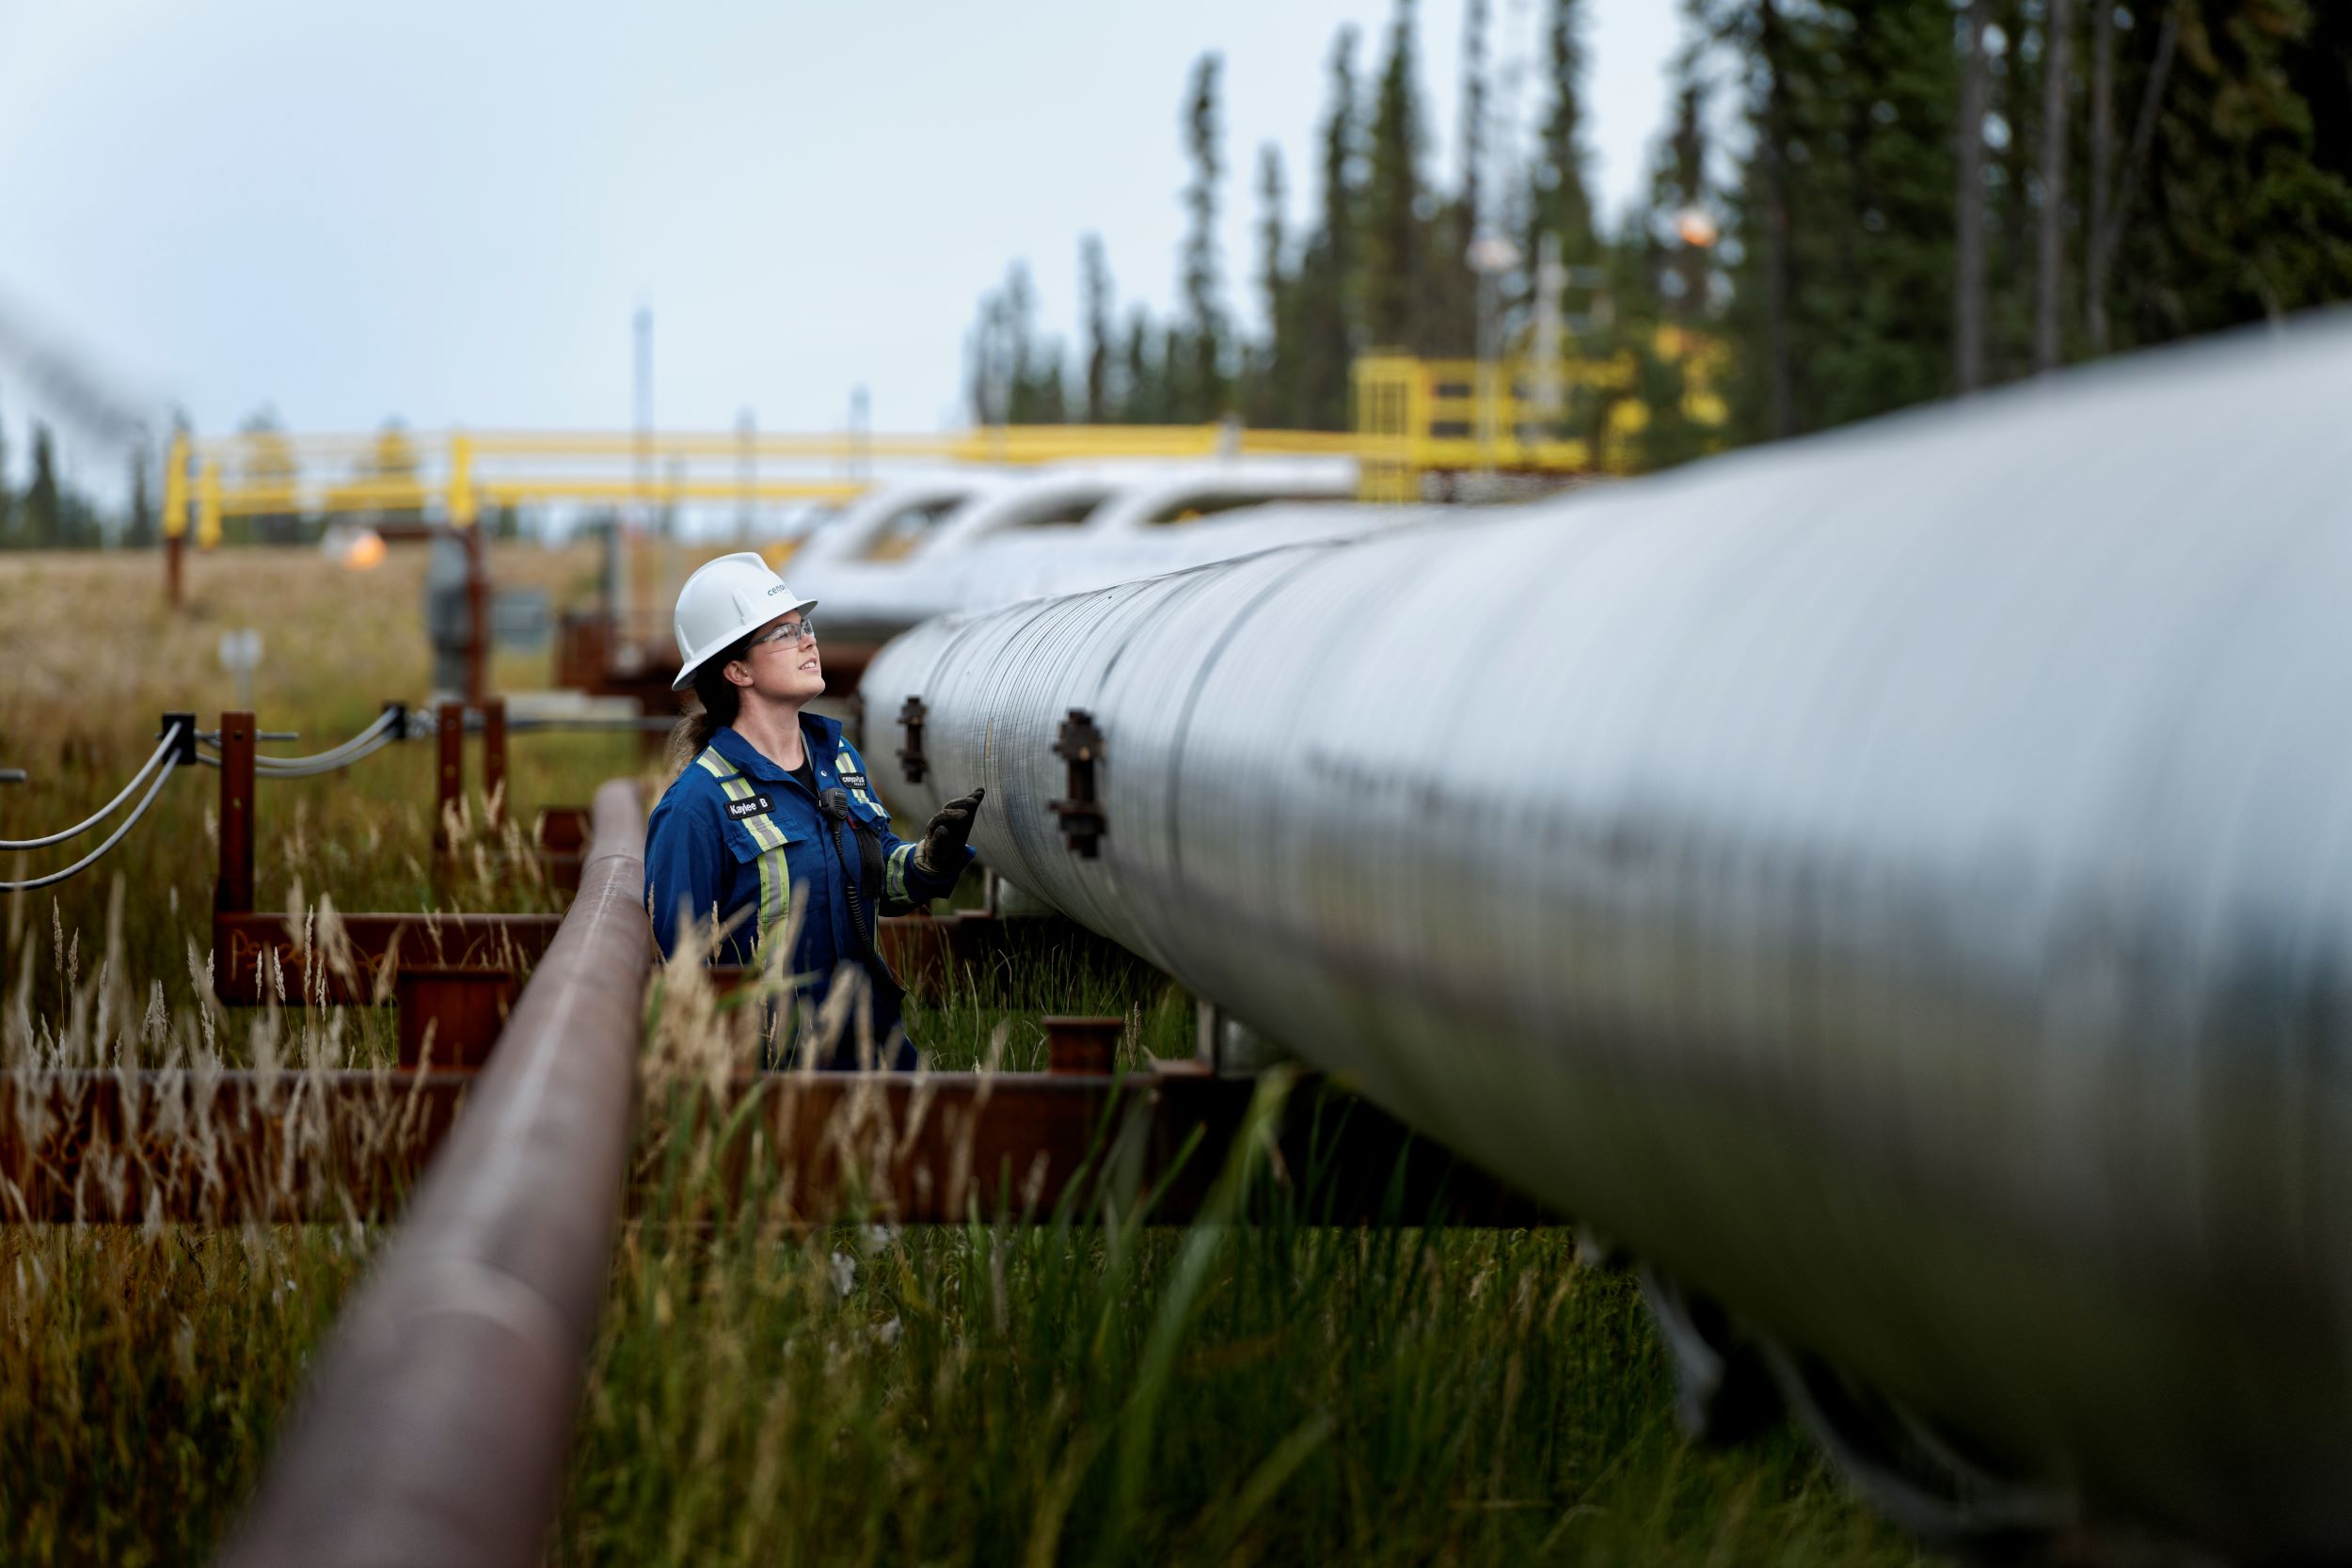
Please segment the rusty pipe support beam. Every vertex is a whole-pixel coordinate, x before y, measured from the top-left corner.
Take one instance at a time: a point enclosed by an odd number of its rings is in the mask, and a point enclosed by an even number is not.
[[[1246,1125],[1257,1083],[1212,1076],[1186,1061],[1118,1076],[1067,1058],[1046,1073],[790,1072],[739,1076],[719,1094],[685,1085],[682,1104],[660,1107],[672,1123],[699,1117],[701,1128],[739,1130],[713,1152],[702,1192],[671,1197],[688,1210],[666,1218],[736,1214],[746,1200],[777,1202],[800,1224],[879,1217],[901,1224],[1045,1223],[1061,1214],[1076,1222],[1139,1213],[1147,1224],[1186,1224],[1198,1216]],[[1355,1095],[1310,1074],[1293,1085],[1275,1130],[1275,1182],[1289,1187],[1305,1223],[1342,1226],[1526,1227],[1558,1223],[1561,1216],[1424,1138]],[[755,1125],[766,1130],[758,1148],[739,1131]]]
[[[545,913],[346,913],[307,931],[281,913],[246,911],[215,916],[215,994],[226,1006],[262,1006],[276,998],[295,1004],[307,998],[329,1005],[380,1005],[391,999],[398,977],[407,968],[522,971],[536,965],[561,926],[562,916]],[[995,962],[1028,962],[1082,948],[1104,954],[1119,953],[1116,944],[1073,923],[1049,918],[1002,918],[967,911],[936,917],[924,913],[886,917],[880,924],[879,949],[910,991],[931,996],[958,971]],[[569,819],[558,819],[564,857],[576,882],[584,833],[575,838]]]
[[[409,1561],[485,1568],[538,1563],[558,1496],[582,1376],[605,1288],[632,1118],[643,992],[653,944],[642,900],[644,813],[634,783],[614,780],[597,793],[593,841],[579,894],[378,1270],[345,1310],[222,1561],[243,1568]]]
[[[484,528],[470,527],[460,530],[466,554],[467,575],[465,584],[468,632],[465,699],[469,705],[479,707],[487,700],[491,635],[490,588],[486,557],[487,542]]]
[[[1041,1022],[1046,1036],[1048,1072],[1055,1075],[1109,1075],[1115,1071],[1118,1047],[1125,1034],[1125,1019],[1114,1016],[1046,1016]]]
[[[445,871],[456,846],[457,826],[462,818],[465,719],[466,707],[462,703],[443,702],[437,706],[437,737],[436,800],[433,844],[440,868]]]
[[[248,912],[216,915],[213,923],[215,994],[226,1006],[258,1006],[278,997],[296,1004],[307,998],[331,1005],[377,1005],[391,999],[398,976],[408,967],[517,971],[536,966],[560,930],[563,916],[541,913],[349,913],[305,931],[280,913]]]
[[[229,711],[222,714],[219,735],[221,764],[218,863],[215,903],[215,913],[250,911],[254,899],[254,823],[257,736],[255,716],[249,712]]]
[[[662,1105],[659,1137],[683,1118],[707,1128],[766,1128],[757,1151],[739,1138],[718,1146],[706,1189],[685,1196],[694,1213],[731,1212],[764,1191],[804,1225],[880,1216],[903,1224],[1043,1220],[1063,1210],[1083,1220],[1143,1204],[1148,1224],[1184,1224],[1196,1216],[1247,1117],[1255,1085],[1184,1061],[1119,1077],[1099,1071],[740,1074],[716,1092],[687,1085],[682,1103]],[[231,1225],[391,1219],[453,1129],[476,1073],[436,1071],[0,1072],[0,1223]],[[1558,1217],[1343,1091],[1308,1077],[1295,1085],[1277,1130],[1278,1182],[1294,1183],[1311,1224],[1524,1227]],[[633,1209],[659,1218],[687,1218],[658,1164],[628,1196]]]

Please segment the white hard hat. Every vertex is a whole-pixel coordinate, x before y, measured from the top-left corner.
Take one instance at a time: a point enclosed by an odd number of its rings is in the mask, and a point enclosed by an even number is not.
[[[707,562],[691,574],[680,591],[675,610],[674,627],[682,665],[672,689],[680,691],[690,686],[699,667],[742,637],[786,613],[811,609],[817,600],[798,598],[758,553],[739,551]]]

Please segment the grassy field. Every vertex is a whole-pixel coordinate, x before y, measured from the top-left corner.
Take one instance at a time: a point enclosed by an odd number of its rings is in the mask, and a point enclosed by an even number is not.
[[[1728,1455],[1689,1449],[1675,1433],[1666,1371],[1629,1279],[1581,1266],[1565,1233],[1316,1229],[1295,1222],[1304,1196],[1247,1159],[1226,1170],[1210,1217],[1183,1231],[1061,1222],[1027,1227],[794,1230],[755,1202],[719,1211],[690,1185],[624,1229],[551,1561],[1049,1563],[1447,1562],[1900,1563],[1915,1554],[1851,1504],[1792,1432]],[[357,1224],[195,1228],[0,1227],[0,1560],[35,1563],[199,1561],[236,1515],[308,1356],[385,1231]],[[257,701],[264,725],[301,729],[305,752],[362,728],[382,699],[423,694],[420,554],[404,552],[371,576],[341,574],[310,552],[246,550],[194,563],[192,611],[165,619],[153,558],[0,558],[0,766],[27,768],[29,786],[0,786],[0,837],[56,830],[106,799],[145,755],[162,710],[216,713],[230,690],[213,652],[222,628],[254,625],[267,640]],[[203,989],[218,776],[192,769],[102,869],[51,893],[0,896],[0,1060],[8,1066],[151,1062],[345,1065],[383,1059],[389,1020],[357,1008],[221,1012]],[[266,909],[535,908],[547,898],[478,835],[469,874],[437,895],[428,873],[431,747],[419,743],[323,781],[262,784],[258,902]],[[1079,956],[977,978],[911,1018],[939,1061],[1033,1065],[1045,1011],[1128,1012],[1148,1050],[1188,1048],[1190,1001],[1139,963]],[[518,737],[512,784],[517,805],[583,801],[599,779],[647,768],[626,737]],[[517,546],[499,556],[501,581],[575,592],[590,580],[590,555]],[[679,1063],[721,1046],[660,1037],[649,1038],[646,1105],[664,1105]],[[509,656],[499,672],[507,690],[545,685],[544,656]],[[9,878],[67,863],[80,847],[5,857]],[[649,1108],[640,1159],[667,1159],[668,1124]]]

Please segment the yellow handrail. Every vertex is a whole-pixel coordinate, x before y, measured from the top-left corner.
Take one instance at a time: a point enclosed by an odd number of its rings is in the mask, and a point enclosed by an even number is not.
[[[294,514],[436,514],[456,528],[474,525],[483,507],[565,501],[602,505],[839,501],[868,488],[871,462],[922,460],[1012,466],[1111,459],[1279,455],[1354,457],[1367,499],[1420,499],[1427,475],[1495,469],[1557,475],[1628,469],[1652,412],[1636,397],[1639,368],[1631,354],[1563,361],[1552,380],[1588,406],[1586,418],[1535,406],[1524,361],[1424,360],[1395,351],[1374,351],[1355,365],[1357,428],[1346,432],[1248,429],[1227,423],[1151,426],[1017,425],[933,434],[568,431],[310,433],[258,431],[211,437],[174,436],[163,482],[164,530],[175,538],[187,532],[192,500],[199,546],[217,545],[223,518]],[[1661,328],[1655,348],[1683,368],[1682,416],[1704,427],[1723,422],[1722,345],[1696,334]],[[836,474],[757,475],[760,463],[838,466]],[[686,472],[690,465],[723,461],[747,469],[725,478]]]

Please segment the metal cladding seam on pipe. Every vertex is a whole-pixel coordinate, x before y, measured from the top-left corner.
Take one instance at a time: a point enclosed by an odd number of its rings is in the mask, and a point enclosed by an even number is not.
[[[400,1562],[522,1565],[541,1560],[569,1448],[569,1430],[606,1284],[633,1105],[640,1006],[653,945],[642,901],[644,814],[634,783],[614,780],[598,792],[580,891],[382,1263],[345,1311],[264,1476],[259,1496],[221,1560],[234,1565]]]
[[[908,784],[890,743],[866,749],[880,787],[905,815],[986,784],[975,843],[993,867],[1536,1195],[1598,1225],[1755,1324],[2033,1477],[2108,1510],[2254,1557],[2352,1553],[2339,1486],[2352,1458],[2352,937],[2351,485],[2339,423],[2352,383],[2352,321],[2338,315],[2287,332],[2144,356],[1997,395],[1502,513],[1485,525],[1297,548],[920,628],[882,650],[862,688],[867,714],[925,703],[927,777]],[[1065,783],[1052,733],[1077,707],[1105,733],[1100,858],[1072,855],[1048,809]]]

